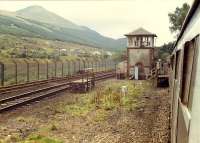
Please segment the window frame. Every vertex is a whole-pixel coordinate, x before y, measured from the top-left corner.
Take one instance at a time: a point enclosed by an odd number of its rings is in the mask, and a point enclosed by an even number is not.
[[[181,60],[182,50],[178,50],[177,52],[176,50],[175,61],[175,72],[174,79],[177,80],[178,80],[179,76],[180,72],[179,74],[179,71],[181,67],[180,68],[181,64]]]
[[[196,77],[197,73],[198,59],[199,57],[200,59],[199,55],[200,41],[200,36],[198,35],[193,39],[194,51],[194,55],[193,59],[194,58],[192,71],[191,80],[189,95],[188,101],[188,105],[187,105],[189,110],[193,109],[192,108],[193,95],[194,95],[195,82],[197,75]]]
[[[184,105],[188,106],[188,104],[190,93],[190,89],[191,85],[192,75],[194,60],[195,49],[194,46],[194,41],[192,40],[193,41],[189,41],[185,43],[183,50],[183,64],[182,77],[182,81],[181,96],[180,94],[181,101]]]

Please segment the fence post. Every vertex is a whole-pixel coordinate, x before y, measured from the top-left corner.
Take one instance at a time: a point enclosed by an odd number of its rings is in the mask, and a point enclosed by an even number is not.
[[[27,82],[29,82],[29,63],[25,58],[24,60],[27,66]]]
[[[74,73],[72,74],[76,74],[76,61],[73,61],[74,67]]]
[[[79,66],[79,70],[78,73],[81,69],[80,59],[78,60]]]
[[[98,60],[97,65],[98,73],[100,70],[100,60]]]
[[[112,70],[111,69],[111,60],[108,60],[108,71]]]
[[[92,68],[92,61],[90,59],[89,64],[90,67],[88,68]]]
[[[101,72],[102,68],[102,60],[100,58],[100,63],[99,67],[101,68],[99,68]]]
[[[88,60],[84,59],[84,71],[87,67],[87,61]]]
[[[93,63],[94,72],[96,72],[96,59]]]
[[[116,69],[116,63],[118,62],[112,61],[112,69]]]
[[[83,68],[83,61],[84,60],[80,59],[80,72]]]
[[[109,72],[111,68],[111,60],[109,58],[108,63],[108,68],[107,68]]]
[[[85,70],[88,66],[87,59],[85,59]]]
[[[90,63],[91,65],[90,60],[88,60],[88,68],[91,68],[90,65],[91,67]]]
[[[83,67],[85,71],[85,60],[83,60]]]
[[[113,62],[114,66],[113,64],[113,67],[116,72],[117,68],[117,62]]]
[[[98,68],[97,70],[98,65],[98,61],[96,59],[95,64],[95,71],[98,72]]]
[[[98,71],[97,68],[98,62],[99,61],[95,60],[95,69],[96,73]]]
[[[57,61],[55,60],[54,64],[55,62],[55,75],[54,75],[56,78],[57,74]]]
[[[101,71],[105,70],[104,69],[104,64],[102,58],[100,62]]]
[[[109,68],[109,59],[107,59],[106,62],[106,69],[108,72]]]
[[[15,84],[19,83],[18,82],[18,70],[17,63],[14,59],[12,60],[15,66]]]
[[[99,73],[100,69],[100,61],[98,59],[97,64],[97,70]]]
[[[91,62],[92,64],[92,70],[94,73],[94,68],[93,61]]]
[[[68,71],[68,76],[70,76],[70,61],[67,60],[67,63],[68,67],[67,65]]]
[[[90,60],[86,61],[88,62],[88,68],[90,68]]]
[[[112,60],[110,60],[110,68],[108,69],[112,70],[113,64],[112,65]]]
[[[111,60],[110,64],[111,68],[109,69],[113,70],[114,66],[113,64],[113,60]]]
[[[49,79],[49,64],[47,59],[46,66],[46,78]]]
[[[38,60],[37,63],[37,74],[38,78],[37,76],[38,80],[40,80],[40,64]]]
[[[35,61],[37,65],[37,78],[39,81],[40,77],[40,72],[39,74],[40,68],[39,61],[35,59]]]
[[[4,63],[0,62],[0,78],[1,82],[0,80],[1,86],[4,86],[4,75],[5,67]]]
[[[89,60],[87,58],[86,62],[87,60],[87,68],[89,68]]]
[[[101,62],[102,62],[102,70],[103,72],[105,68],[105,64],[103,58]]]
[[[104,62],[105,66],[105,72],[107,68],[106,63],[107,60],[105,58]]]
[[[112,69],[113,66],[112,61],[113,63],[112,59],[110,59],[110,63],[109,66],[110,64],[109,69],[112,70],[113,68]]]
[[[62,66],[61,64],[62,72],[62,78],[64,75],[64,70],[63,65],[63,61],[61,61]]]

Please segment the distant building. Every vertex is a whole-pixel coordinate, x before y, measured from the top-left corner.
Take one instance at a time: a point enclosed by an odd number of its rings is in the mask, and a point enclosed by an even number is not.
[[[106,54],[108,56],[112,56],[113,54],[111,52],[107,51]]]
[[[98,51],[95,51],[91,53],[96,56],[100,56],[101,54],[102,53]]]
[[[128,77],[133,76],[136,80],[139,79],[146,79],[150,73],[151,69],[153,65],[154,59],[154,54],[155,40],[156,34],[154,34],[142,28],[140,28],[136,30],[125,35],[127,38],[127,75]]]

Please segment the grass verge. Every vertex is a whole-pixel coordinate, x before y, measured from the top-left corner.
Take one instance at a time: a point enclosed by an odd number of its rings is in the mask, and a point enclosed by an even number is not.
[[[77,102],[70,104],[65,105],[61,105],[59,111],[64,112],[71,114],[73,116],[83,117],[87,115],[93,111],[95,111],[95,117],[96,115],[95,121],[102,121],[108,115],[108,111],[120,108],[122,108],[126,110],[133,110],[137,104],[137,97],[141,95],[148,86],[148,83],[144,81],[136,81],[138,82],[126,80],[125,81],[109,82],[105,83],[106,85],[96,90],[86,94],[82,95],[80,95],[80,97]],[[122,87],[123,86],[127,88],[127,91],[124,95],[121,91]]]

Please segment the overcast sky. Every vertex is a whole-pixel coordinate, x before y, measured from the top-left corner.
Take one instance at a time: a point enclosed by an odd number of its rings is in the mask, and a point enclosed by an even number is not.
[[[105,36],[115,38],[122,38],[124,34],[134,30],[140,27],[144,28],[151,32],[156,33],[158,37],[157,40],[157,46],[172,40],[174,36],[169,32],[169,26],[168,13],[174,11],[177,6],[181,6],[186,1],[191,4],[193,0],[124,0],[109,1],[105,0],[91,1],[78,0],[70,1],[32,1],[0,1],[0,9],[3,10],[14,11],[33,5],[39,5],[79,25],[83,25],[88,27],[96,31]]]

